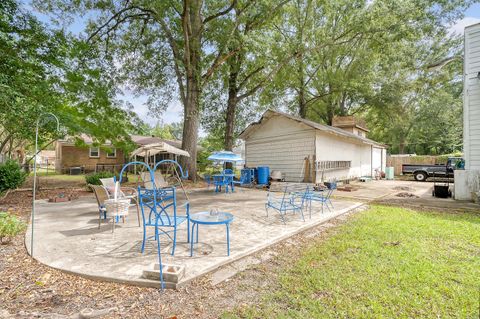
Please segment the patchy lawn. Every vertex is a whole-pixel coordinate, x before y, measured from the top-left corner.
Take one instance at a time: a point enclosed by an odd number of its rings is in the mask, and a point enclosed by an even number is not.
[[[238,307],[231,313],[224,314],[224,318],[239,317],[264,318],[367,318],[377,317],[398,318],[470,318],[479,316],[480,289],[480,214],[465,213],[459,214],[432,212],[416,212],[408,209],[380,206],[376,206],[356,216],[326,240],[313,239],[313,243],[289,266],[279,269],[279,286],[272,292],[264,292],[258,303],[245,307]]]

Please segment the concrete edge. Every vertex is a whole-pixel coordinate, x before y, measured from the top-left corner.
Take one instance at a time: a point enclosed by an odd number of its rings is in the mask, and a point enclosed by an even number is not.
[[[233,257],[231,257],[224,261],[208,268],[200,275],[185,279],[176,284],[170,283],[165,283],[167,289],[178,289],[188,284],[195,279],[201,277],[208,275],[219,268],[230,264],[252,254],[263,250],[268,247],[283,241],[298,234],[334,219],[368,204],[361,201],[354,206],[346,209],[338,214],[324,220],[320,220],[312,224],[304,225],[300,227],[292,233],[282,235],[262,245]],[[113,277],[88,274],[78,272],[49,265],[31,255],[27,243],[27,235],[31,229],[31,224],[29,224],[24,240],[24,244],[28,254],[32,258],[38,262],[50,268],[61,271],[68,274],[76,275],[80,277],[96,281],[100,281],[117,283],[135,286],[151,288],[160,288],[160,283],[161,282],[142,278],[132,279],[121,279]]]
[[[205,270],[201,275],[186,279],[178,283],[178,287],[182,287],[190,282],[195,279],[209,274],[219,268],[230,264],[254,253],[259,252],[273,245],[281,242],[289,238],[322,224],[332,220],[352,211],[356,210],[361,207],[367,205],[364,203],[358,203],[353,207],[348,208],[342,212],[325,220],[321,220],[312,224],[304,225],[293,232],[276,238],[269,242],[259,246],[254,249],[249,250],[237,256],[231,257],[223,262],[210,267]]]

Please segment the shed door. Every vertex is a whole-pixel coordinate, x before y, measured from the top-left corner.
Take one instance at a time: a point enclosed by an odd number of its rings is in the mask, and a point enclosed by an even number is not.
[[[372,173],[374,173],[374,170],[377,169],[382,170],[382,149],[380,148],[375,148],[375,146],[372,150]]]
[[[258,139],[246,142],[246,163],[248,167],[269,166],[270,170],[279,170],[285,177],[286,181],[295,182],[303,182],[304,174],[305,157],[309,156],[313,160],[315,140],[314,135],[310,132],[303,132],[280,137],[274,137],[266,139]],[[310,163],[311,167],[315,164]]]

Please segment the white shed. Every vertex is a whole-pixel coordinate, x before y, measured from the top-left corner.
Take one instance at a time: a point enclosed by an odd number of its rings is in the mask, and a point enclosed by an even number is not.
[[[366,176],[374,176],[374,169],[385,170],[386,160],[386,146],[364,137],[368,130],[350,117],[346,121],[340,120],[333,123],[339,127],[324,125],[280,112],[268,110],[263,115],[259,121],[250,125],[241,133],[240,138],[245,141],[245,160],[248,167],[268,166],[271,171],[276,170],[282,173],[286,181],[296,182],[307,181],[318,183],[331,180],[343,180]]]
[[[467,200],[472,198],[472,193],[480,190],[480,175],[480,24],[476,24],[465,28],[464,39],[464,83],[463,106],[464,126],[463,143],[465,162],[465,171],[455,170],[455,199]]]

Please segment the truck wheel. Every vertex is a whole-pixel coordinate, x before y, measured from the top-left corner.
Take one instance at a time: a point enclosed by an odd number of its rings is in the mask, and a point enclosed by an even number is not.
[[[418,172],[414,174],[414,177],[416,181],[426,181],[427,177],[427,174],[423,172]]]

